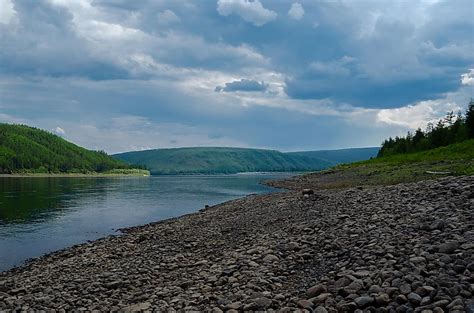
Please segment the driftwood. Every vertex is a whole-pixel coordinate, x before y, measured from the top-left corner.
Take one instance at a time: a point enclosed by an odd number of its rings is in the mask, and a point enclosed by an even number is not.
[[[449,171],[426,171],[425,173],[429,174],[438,175],[448,175],[453,173]]]

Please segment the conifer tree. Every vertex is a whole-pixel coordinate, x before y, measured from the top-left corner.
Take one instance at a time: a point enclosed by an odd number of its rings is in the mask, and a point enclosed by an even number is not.
[[[466,114],[465,122],[467,130],[468,136],[470,138],[474,138],[474,99],[471,98],[471,100],[468,106],[468,108]]]

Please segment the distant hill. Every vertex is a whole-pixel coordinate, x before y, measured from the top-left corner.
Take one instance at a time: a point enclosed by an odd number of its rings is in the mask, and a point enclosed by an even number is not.
[[[342,163],[350,163],[368,159],[376,157],[379,150],[379,147],[370,147],[366,148],[354,148],[334,150],[307,151],[299,152],[291,152],[286,154],[296,156],[301,156],[321,159],[326,160],[335,165]]]
[[[325,169],[337,164],[368,159],[377,155],[378,148],[351,149],[307,152],[284,153],[273,150],[238,148],[210,147],[193,148],[160,149],[130,152],[113,155],[118,159],[131,164],[138,164],[146,166],[153,174],[215,174],[219,173],[228,174],[242,172],[266,172],[289,171],[312,171]]]
[[[23,125],[0,124],[0,173],[6,174],[15,173],[92,173],[90,172],[102,173],[112,171],[125,173],[131,167],[123,162],[111,157],[104,152],[92,151],[86,149],[69,142],[58,136],[43,130]]]

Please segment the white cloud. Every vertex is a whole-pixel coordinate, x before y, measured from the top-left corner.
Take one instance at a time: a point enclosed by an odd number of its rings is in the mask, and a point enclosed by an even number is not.
[[[292,4],[290,9],[288,12],[288,16],[293,19],[297,20],[301,20],[303,17],[305,12],[303,6],[299,3],[296,2]]]
[[[217,5],[217,10],[219,14],[224,16],[228,16],[232,14],[236,14],[242,17],[245,21],[250,22],[257,26],[261,26],[267,23],[276,19],[277,13],[271,10],[265,9],[259,0],[249,1],[251,0],[218,0]]]
[[[376,33],[376,29],[377,23],[379,19],[383,15],[379,12],[369,12],[367,16],[363,20],[361,23],[359,33],[359,38],[362,39],[367,38],[372,36]]]
[[[10,22],[16,14],[13,4],[10,0],[0,0],[0,24],[9,24]]]
[[[435,122],[445,115],[448,112],[452,111],[456,112],[462,109],[456,102],[448,102],[444,99],[440,100],[434,100],[422,101],[415,104],[393,109],[383,109],[378,111],[377,116],[377,121],[390,124],[407,127],[411,129],[421,128],[425,128],[428,122]]]
[[[167,9],[167,10],[158,13],[158,23],[162,25],[167,25],[180,22],[182,20],[171,10]]]
[[[102,125],[71,123],[67,127],[74,130],[74,135],[67,136],[67,139],[81,146],[95,150],[104,150],[110,153],[160,148],[194,147],[199,146],[247,146],[245,143],[225,136],[217,138],[213,138],[210,130],[204,128],[191,126],[179,123],[157,123],[143,117],[135,116],[119,116],[121,117],[112,118],[109,123]]]
[[[132,40],[144,40],[149,36],[140,30],[123,26],[119,24],[110,23],[102,21],[92,20],[87,20],[89,21],[84,21],[77,25],[77,32],[83,37],[91,41],[92,43],[97,44],[97,43]]]
[[[52,130],[54,131],[53,132],[57,134],[57,135],[64,136],[66,133],[64,129],[58,126]]]
[[[55,0],[49,0],[60,6],[66,8],[73,17],[71,31],[79,38],[78,43],[85,53],[80,54],[76,59],[84,58],[84,63],[89,64],[95,62],[106,64],[127,72],[136,78],[142,75],[151,76],[172,76],[172,72],[186,72],[195,65],[200,70],[204,68],[207,63],[214,64],[220,63],[230,67],[266,66],[270,61],[248,44],[234,46],[221,41],[217,42],[210,42],[199,36],[185,32],[171,31],[156,33],[150,32],[135,25],[131,25],[118,18],[106,13],[98,7],[89,4],[88,0],[77,1]],[[180,18],[172,10],[166,9],[153,16],[157,18],[157,23],[162,25],[179,22]],[[186,62],[189,66],[182,67],[181,62]]]
[[[467,85],[474,86],[474,69],[470,69],[468,73],[465,73],[461,75],[461,84],[463,85]]]

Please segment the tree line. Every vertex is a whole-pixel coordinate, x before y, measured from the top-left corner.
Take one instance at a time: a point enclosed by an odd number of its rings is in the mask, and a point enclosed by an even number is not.
[[[474,138],[474,101],[472,98],[464,115],[460,111],[456,114],[453,112],[448,112],[444,118],[440,120],[435,124],[429,122],[424,132],[420,127],[413,133],[409,131],[405,137],[400,137],[390,138],[382,143],[381,149],[379,150],[378,157],[416,152],[427,150],[460,142]]]
[[[78,146],[69,142],[58,136],[43,130],[23,125],[0,124],[0,173],[34,172],[39,173],[74,173],[105,172],[114,169],[126,169],[131,167],[121,161],[112,158],[103,151],[91,151]]]

